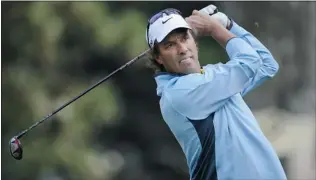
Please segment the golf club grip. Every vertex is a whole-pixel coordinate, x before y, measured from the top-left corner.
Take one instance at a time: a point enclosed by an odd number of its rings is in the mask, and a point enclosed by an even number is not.
[[[40,124],[55,114],[70,104],[90,91],[108,79],[119,71],[132,64],[142,57],[144,55],[150,51],[150,49],[148,49],[142,53],[117,69],[102,79],[98,82],[87,89],[77,96],[66,103],[64,104],[60,107],[44,118],[42,120],[38,121],[27,129],[26,129],[17,135],[16,138],[18,139],[24,136],[26,133]]]

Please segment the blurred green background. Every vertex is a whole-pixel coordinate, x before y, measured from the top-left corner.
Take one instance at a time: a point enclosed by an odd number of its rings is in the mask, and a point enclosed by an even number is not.
[[[8,142],[11,137],[45,116],[117,68],[147,49],[145,33],[148,18],[159,10],[171,7],[179,9],[185,16],[189,16],[193,9],[200,9],[212,3],[246,29],[252,33],[270,49],[280,65],[280,71],[274,80],[268,82],[247,96],[246,101],[253,110],[264,131],[277,151],[289,177],[294,178],[315,179],[315,164],[310,160],[315,158],[315,46],[315,22],[316,2],[192,2],[186,1],[162,2],[78,2],[1,2],[1,163],[2,180],[129,180],[188,179],[186,160],[179,146],[161,117],[152,70],[145,68],[146,59],[142,59],[99,86],[54,116],[48,121],[33,130],[21,140],[24,148],[24,157],[22,161],[16,161],[9,155]],[[210,38],[199,39],[200,60],[203,65],[209,63],[226,62],[227,56],[224,50]]]

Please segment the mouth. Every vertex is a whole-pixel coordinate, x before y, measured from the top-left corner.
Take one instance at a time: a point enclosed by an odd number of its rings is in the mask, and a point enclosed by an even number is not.
[[[186,62],[191,61],[193,58],[193,56],[188,57],[184,58],[179,61],[180,64]]]

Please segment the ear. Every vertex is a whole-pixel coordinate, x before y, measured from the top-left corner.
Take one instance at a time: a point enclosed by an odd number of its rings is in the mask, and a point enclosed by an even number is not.
[[[162,57],[159,55],[158,55],[154,57],[156,58],[155,59],[158,64],[162,65],[163,64]]]

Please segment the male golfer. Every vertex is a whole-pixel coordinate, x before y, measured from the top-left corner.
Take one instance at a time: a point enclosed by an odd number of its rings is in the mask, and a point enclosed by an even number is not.
[[[149,46],[152,50],[152,64],[156,72],[155,79],[157,83],[157,93],[160,98],[160,105],[162,116],[182,148],[187,160],[191,180],[235,179],[242,180],[285,180],[286,176],[276,153],[267,139],[264,135],[251,111],[243,100],[243,96],[266,80],[271,78],[278,72],[278,65],[267,48],[263,45],[251,34],[221,12],[214,13],[216,8],[212,5],[205,8],[200,12],[195,10],[189,18],[183,18],[176,9],[166,9],[159,12],[150,18],[147,28],[146,37]],[[210,64],[201,67],[198,57],[198,49],[195,35],[202,36],[215,39],[227,52],[230,60],[226,63]]]

